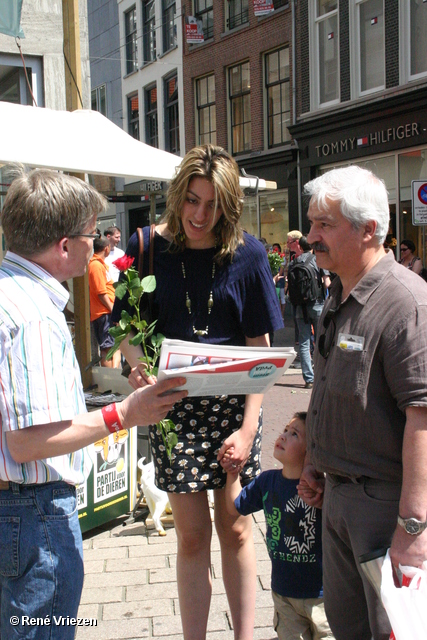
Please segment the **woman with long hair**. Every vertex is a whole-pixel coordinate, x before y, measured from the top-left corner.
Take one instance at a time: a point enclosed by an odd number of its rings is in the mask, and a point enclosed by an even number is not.
[[[282,319],[266,253],[260,242],[242,230],[239,222],[243,205],[237,164],[222,148],[210,145],[193,148],[186,155],[169,187],[165,214],[156,228],[154,239],[155,307],[157,311],[156,331],[170,338],[211,344],[268,347],[270,334],[282,326]],[[220,542],[224,583],[229,603],[236,640],[251,640],[253,635],[256,581],[256,559],[250,517],[230,517],[226,508],[223,489],[228,469],[238,469],[244,485],[260,472],[262,420],[262,394],[239,395],[238,389],[231,389],[228,396],[187,398],[167,415],[175,423],[178,441],[169,460],[156,427],[150,427],[150,442],[156,473],[156,485],[169,493],[178,542],[177,575],[180,610],[185,640],[201,640],[206,634],[212,587],[210,549],[212,528],[206,489],[215,489],[215,525]],[[133,370],[131,378],[133,386],[147,382],[143,367],[137,365],[141,348],[122,343],[121,349]],[[143,229],[144,239],[143,274],[148,274],[149,227]],[[139,248],[137,234],[133,234],[126,252],[138,262]],[[116,301],[112,319],[118,320],[123,303]]]

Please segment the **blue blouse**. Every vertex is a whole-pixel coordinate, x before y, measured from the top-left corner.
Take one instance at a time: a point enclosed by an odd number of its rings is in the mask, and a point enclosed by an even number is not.
[[[216,344],[245,345],[245,337],[253,338],[272,332],[284,326],[267,256],[263,246],[256,238],[244,232],[244,245],[239,246],[231,262],[216,266],[214,280],[212,280],[212,271],[215,248],[203,249],[186,249],[182,252],[171,252],[169,241],[155,233],[154,242],[154,274],[156,278],[156,288],[154,295],[156,313],[158,318],[155,333],[163,333],[167,338]],[[126,254],[134,258],[136,268],[138,263],[139,247],[138,237],[135,232],[130,238]],[[149,274],[149,226],[143,230],[144,240],[143,274]],[[127,308],[126,301],[115,299],[112,321],[118,322],[122,308]],[[198,330],[208,328],[208,336],[198,336],[193,334],[193,325]],[[208,301],[211,289],[213,296],[213,306],[208,316]],[[186,292],[191,300],[191,316],[186,306]],[[184,280],[182,264],[186,275]]]

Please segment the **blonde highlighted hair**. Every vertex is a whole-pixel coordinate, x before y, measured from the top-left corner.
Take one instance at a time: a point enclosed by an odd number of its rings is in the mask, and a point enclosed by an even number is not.
[[[181,215],[190,181],[194,178],[204,178],[213,184],[215,195],[215,211],[219,205],[223,213],[214,227],[217,249],[215,258],[218,263],[222,263],[227,259],[231,259],[239,245],[243,244],[243,231],[239,222],[243,207],[243,194],[239,181],[239,168],[234,159],[221,147],[208,144],[193,148],[186,154],[171,183],[168,192],[165,213],[162,217],[162,222],[166,222],[169,231],[173,238],[173,244],[182,252],[185,247],[185,237],[182,232],[181,221]]]

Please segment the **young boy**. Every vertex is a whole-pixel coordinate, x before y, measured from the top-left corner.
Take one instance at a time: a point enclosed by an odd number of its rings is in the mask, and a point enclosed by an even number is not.
[[[228,472],[226,486],[226,502],[229,513],[245,515],[264,509],[267,525],[266,541],[272,564],[272,576],[271,583],[274,606],[274,627],[280,640],[317,640],[321,638],[333,638],[324,612],[322,578],[321,517],[321,510],[306,505],[298,495],[297,488],[302,470],[306,451],[305,422],[307,412],[297,412],[275,442],[274,456],[282,465],[282,470],[269,470],[262,473],[242,490],[239,474]]]

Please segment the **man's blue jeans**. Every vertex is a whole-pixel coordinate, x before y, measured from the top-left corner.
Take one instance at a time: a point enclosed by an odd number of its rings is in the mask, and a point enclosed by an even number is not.
[[[297,307],[296,319],[299,332],[299,351],[303,378],[306,383],[312,383],[314,378],[310,349],[310,344],[312,325],[314,329],[314,335],[316,339],[318,321],[323,309],[323,303],[314,303],[316,304],[307,305],[307,310],[308,324],[304,320],[302,307]]]
[[[82,539],[78,518],[75,487],[63,482],[53,482],[39,485],[21,485],[11,482],[9,490],[0,490],[0,591],[1,601],[0,636],[6,640],[21,638],[28,640],[71,640],[75,637],[76,625],[60,624],[66,617],[76,618],[80,600],[84,577]],[[28,618],[39,618],[38,624],[29,623]]]

